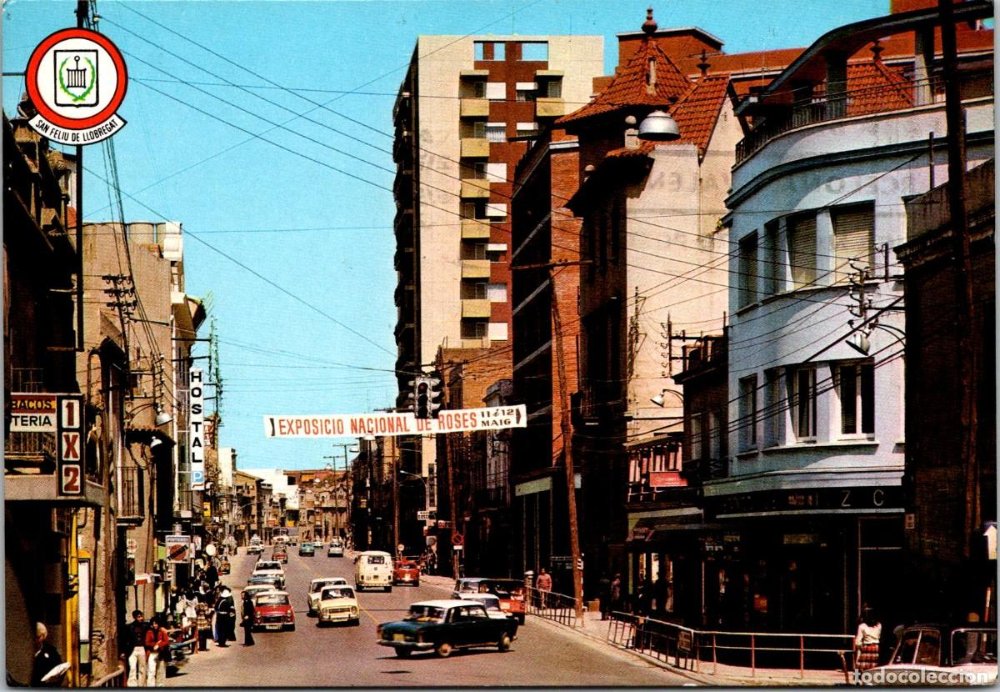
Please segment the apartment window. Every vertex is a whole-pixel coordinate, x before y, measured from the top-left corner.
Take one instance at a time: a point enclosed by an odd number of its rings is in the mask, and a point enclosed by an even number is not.
[[[764,447],[776,446],[782,443],[783,439],[782,432],[782,423],[784,419],[784,412],[782,408],[782,399],[780,391],[780,370],[770,370],[765,372],[764,401],[763,421],[764,425]]]
[[[502,283],[490,283],[487,287],[487,297],[491,302],[506,303],[508,295],[507,292],[507,285]]]
[[[769,222],[765,227],[760,273],[763,278],[762,292],[764,296],[775,295],[781,291],[783,284],[783,267],[780,261],[780,225],[776,222]]]
[[[690,422],[690,438],[689,453],[691,461],[698,461],[703,458],[704,452],[702,414],[699,412],[692,415]]]
[[[482,179],[486,177],[486,162],[466,159],[460,162],[460,177],[463,179]]]
[[[488,336],[491,341],[508,341],[508,324],[505,322],[492,322],[488,324]]]
[[[487,337],[488,323],[484,320],[469,320],[463,319],[461,322],[461,338],[466,339],[481,339]]]
[[[430,462],[428,465],[428,477],[425,485],[427,497],[427,507],[436,507],[437,503],[436,490],[437,490],[436,463]]]
[[[461,246],[461,260],[482,260],[487,259],[487,249],[485,243],[464,242]]]
[[[460,83],[460,98],[476,98],[481,99],[486,97],[486,81],[481,79],[463,79]]]
[[[709,457],[714,460],[720,459],[722,455],[722,439],[719,413],[709,411],[708,418]]]
[[[842,435],[874,435],[874,367],[872,363],[857,363],[838,366],[835,371],[836,390],[840,401],[841,431]]]
[[[816,220],[815,215],[797,217],[789,222],[787,235],[788,243],[788,252],[793,288],[797,289],[812,285],[816,279]]]
[[[538,79],[539,89],[538,96],[549,98],[562,98],[562,77],[547,77]]]
[[[482,300],[487,298],[487,282],[481,282],[463,281],[461,284],[461,298],[465,300]]]
[[[471,133],[472,137],[479,139],[487,138],[487,123],[484,121],[476,121],[471,124]]]
[[[496,220],[504,218],[507,216],[507,203],[487,203],[485,210],[485,216],[492,220]]]
[[[460,209],[461,218],[468,219],[487,220],[485,214],[485,202],[482,200],[478,200],[474,201],[462,201]]]
[[[492,100],[506,100],[506,84],[503,82],[488,82],[486,85],[486,89],[485,94],[487,99]]]
[[[502,162],[489,162],[485,164],[485,178],[492,182],[502,183],[507,182],[507,164]]]
[[[756,427],[758,414],[756,393],[757,385],[757,379],[756,374],[739,380],[738,430],[739,430],[740,449],[745,451],[756,448],[757,442],[757,432]]]
[[[506,124],[502,122],[491,122],[489,123],[485,123],[485,136],[488,141],[493,142],[506,142]]]
[[[503,61],[505,58],[505,43],[501,42],[481,41],[476,41],[474,44],[474,59],[478,61]]]
[[[538,84],[534,82],[517,82],[515,86],[516,100],[521,102],[535,101],[538,90]]]
[[[758,258],[758,240],[756,231],[740,239],[739,246],[738,307],[742,308],[754,304],[757,300],[757,290],[756,285]]]
[[[516,125],[517,136],[536,136],[538,133],[538,124],[534,122],[518,122]]]
[[[851,262],[869,267],[873,267],[874,243],[874,205],[866,204],[834,209],[831,214],[834,238],[835,271],[834,275],[837,282],[848,281],[853,270],[850,266]]]
[[[548,42],[523,42],[521,45],[521,57],[522,61],[548,61]]]
[[[793,428],[795,436],[798,441],[813,441],[816,437],[817,394],[816,387],[816,369],[811,367],[794,369],[791,372],[790,383],[791,387],[790,408],[792,412]]]

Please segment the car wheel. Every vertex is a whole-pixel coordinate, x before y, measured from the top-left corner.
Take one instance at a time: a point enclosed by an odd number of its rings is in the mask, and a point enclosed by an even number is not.
[[[360,618],[358,618],[351,621],[351,626],[358,627],[356,626],[360,626]]]
[[[400,647],[396,647],[395,652],[396,656],[400,658],[408,658],[412,652],[411,649]]]
[[[520,613],[518,614],[517,615],[517,619],[519,623],[520,626],[523,626],[525,624],[526,616],[524,613]]]
[[[506,632],[501,635],[497,645],[500,652],[505,652],[509,650],[511,645],[511,640],[509,635]]]
[[[385,590],[386,590],[387,593],[391,593],[392,591],[392,585],[388,585]]]
[[[293,632],[294,632],[296,627],[295,624],[293,624],[288,627],[288,631]]]
[[[442,658],[446,658],[452,653],[453,649],[452,645],[447,642],[443,642],[438,644],[435,650],[437,655]]]
[[[419,587],[419,581],[416,581],[412,583],[414,587]]]
[[[362,585],[358,584],[355,585],[355,589],[357,592],[361,592],[365,589],[364,588]]]

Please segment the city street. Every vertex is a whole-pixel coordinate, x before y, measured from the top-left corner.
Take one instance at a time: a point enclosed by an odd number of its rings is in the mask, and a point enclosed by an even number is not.
[[[396,658],[392,650],[375,644],[375,628],[378,623],[401,618],[413,601],[448,597],[447,587],[424,582],[420,587],[395,587],[391,593],[363,592],[358,595],[363,617],[360,627],[318,627],[315,618],[306,617],[305,594],[310,580],[320,576],[343,576],[353,584],[353,562],[351,558],[329,558],[321,551],[314,557],[300,557],[293,546],[286,567],[286,587],[295,608],[296,628],[295,632],[257,632],[255,647],[242,647],[242,630],[238,629],[239,641],[222,650],[210,643],[210,651],[195,654],[175,676],[167,679],[167,687],[238,686],[425,686],[446,687],[500,685],[527,686],[666,686],[683,684],[689,680],[601,646],[585,638],[530,617],[507,654],[488,649],[459,652],[444,660],[432,654],[420,654],[405,660]],[[223,582],[236,589],[236,599],[257,558],[242,553],[231,560],[233,571]],[[263,555],[270,557],[270,547]]]

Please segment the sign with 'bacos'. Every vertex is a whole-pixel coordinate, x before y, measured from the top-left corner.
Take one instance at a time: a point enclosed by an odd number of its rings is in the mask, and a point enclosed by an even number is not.
[[[100,33],[82,28],[66,28],[51,34],[36,47],[29,60],[25,75],[27,92],[37,112],[29,121],[29,125],[42,136],[62,144],[85,145],[100,142],[118,132],[126,123],[117,113],[127,90],[127,70],[121,53],[109,39]]]

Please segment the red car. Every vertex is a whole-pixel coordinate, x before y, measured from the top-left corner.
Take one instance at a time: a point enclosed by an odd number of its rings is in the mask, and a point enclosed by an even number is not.
[[[420,572],[418,565],[414,562],[408,561],[398,561],[394,563],[393,572],[393,585],[403,585],[410,584],[414,586],[419,586]]]
[[[284,563],[288,563],[288,557],[287,550],[282,547],[275,547],[272,553],[272,560]]]
[[[271,591],[261,593],[254,597],[255,615],[254,630],[282,630],[295,631],[295,621],[293,609],[289,599],[289,593],[282,591]]]

